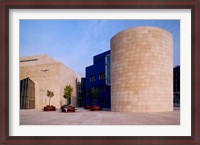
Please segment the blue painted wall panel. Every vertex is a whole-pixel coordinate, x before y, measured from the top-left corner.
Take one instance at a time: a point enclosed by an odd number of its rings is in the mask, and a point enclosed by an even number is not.
[[[106,85],[106,83],[105,79],[101,80],[100,81],[99,76],[101,73],[105,73],[105,59],[106,55],[110,54],[110,50],[108,51],[107,51],[98,55],[94,56],[93,61],[94,64],[91,66],[86,67],[86,80],[85,84],[86,90],[86,98],[85,102],[86,106],[91,106],[92,104],[93,106],[91,96],[90,98],[88,94],[87,96],[87,91],[91,89],[92,87],[96,87],[100,89],[101,88],[105,88],[105,91],[99,93],[99,94],[96,101],[96,105],[98,105],[102,107],[103,108],[110,108],[111,101],[110,100],[110,85]],[[90,79],[91,76],[95,76],[95,81],[91,82]]]

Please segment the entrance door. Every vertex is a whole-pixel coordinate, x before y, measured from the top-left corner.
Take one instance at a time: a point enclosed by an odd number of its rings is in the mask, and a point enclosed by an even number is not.
[[[34,109],[35,107],[35,85],[33,81],[29,78],[26,78],[20,81],[20,109]]]

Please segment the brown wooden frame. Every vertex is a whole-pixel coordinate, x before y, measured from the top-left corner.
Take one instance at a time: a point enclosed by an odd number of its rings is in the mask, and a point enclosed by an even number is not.
[[[199,116],[200,112],[199,105],[200,105],[199,98],[200,97],[199,90],[199,61],[200,63],[199,54],[199,43],[200,39],[199,26],[200,28],[199,21],[200,14],[199,12],[200,0],[106,0],[42,0],[2,0],[1,3],[1,46],[1,59],[0,63],[1,85],[0,89],[1,95],[0,104],[1,112],[0,139],[0,144],[14,144],[18,145],[23,144],[56,144],[54,145],[63,144],[72,144],[74,145],[83,144],[87,145],[92,144],[120,144],[124,145],[129,144],[142,144],[146,145],[155,144],[160,145],[167,144],[171,145],[174,144],[178,145],[179,144],[196,145],[200,144],[200,127],[199,125],[200,121]],[[183,137],[181,136],[160,136],[162,137],[155,136],[125,137],[119,136],[121,137],[110,136],[112,137],[104,136],[100,137],[100,136],[93,137],[89,136],[85,137],[72,136],[60,137],[49,137],[45,136],[41,137],[9,136],[9,21],[8,17],[9,13],[9,9],[40,9],[38,8],[49,9],[62,9],[60,8],[72,9],[76,8],[101,9],[105,8],[110,9],[116,9],[118,8],[123,9],[164,9],[192,9],[192,47],[192,58],[191,62],[192,70],[191,69],[192,75],[191,81],[192,87],[192,109],[192,136]]]

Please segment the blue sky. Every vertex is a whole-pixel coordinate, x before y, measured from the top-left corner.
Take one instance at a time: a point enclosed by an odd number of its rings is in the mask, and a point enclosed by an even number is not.
[[[123,30],[134,27],[139,26],[154,26],[162,28],[172,33],[174,37],[174,66],[180,65],[180,20],[20,20],[20,57],[36,55],[47,54],[51,56],[78,73],[82,76],[85,76],[85,67],[92,65],[93,61],[93,56],[108,50],[110,49],[110,39],[117,33]]]

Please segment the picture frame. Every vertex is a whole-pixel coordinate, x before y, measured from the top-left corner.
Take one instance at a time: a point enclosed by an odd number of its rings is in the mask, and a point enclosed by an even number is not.
[[[199,4],[199,0],[174,0],[176,1],[168,0],[150,0],[152,1],[144,0],[120,0],[116,1],[108,0],[88,0],[84,1],[80,0],[60,0],[56,1],[50,0],[43,1],[37,0],[29,0],[25,1],[21,0],[2,0],[1,3],[1,70],[1,121],[1,140],[1,144],[66,144],[124,144],[190,144],[200,144],[199,133],[199,110],[199,69]],[[9,10],[12,9],[105,9],[103,8],[110,9],[191,9],[192,13],[192,31],[191,29],[192,35],[192,58],[191,62],[192,70],[191,69],[192,75],[191,79],[192,89],[192,109],[192,119],[191,117],[192,125],[192,136],[135,136],[69,136],[53,136],[55,137],[42,136],[38,137],[34,136],[9,136],[9,130],[11,129],[9,125],[9,100],[9,81],[10,81],[9,74]]]

